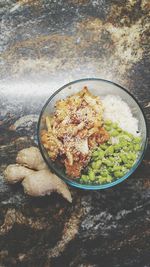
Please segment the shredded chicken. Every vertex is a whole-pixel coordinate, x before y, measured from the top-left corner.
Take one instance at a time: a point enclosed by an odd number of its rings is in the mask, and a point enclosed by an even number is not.
[[[107,132],[103,127],[103,119],[102,121],[103,108],[102,103],[99,97],[92,95],[86,86],[78,93],[70,96],[63,100],[57,101],[55,107],[55,112],[49,116],[46,116],[45,120],[47,129],[42,131],[41,136],[41,140],[44,146],[47,150],[50,157],[53,161],[57,159],[58,156],[63,158],[63,162],[66,168],[66,173],[70,176],[75,178],[80,177],[81,172],[84,167],[88,164],[90,158],[90,154],[91,150],[99,144],[104,142],[108,140],[109,136]]]

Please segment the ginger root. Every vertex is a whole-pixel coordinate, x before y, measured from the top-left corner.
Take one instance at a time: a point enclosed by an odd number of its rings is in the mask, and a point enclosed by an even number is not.
[[[48,170],[40,170],[42,171],[34,172],[34,173],[29,175],[24,179],[22,183],[24,187],[25,192],[31,196],[38,196],[49,195],[53,192],[57,192],[60,194],[70,202],[72,202],[71,194],[70,193],[66,184],[54,174],[53,174]]]
[[[4,172],[5,177],[6,181],[13,184],[18,182],[22,181],[25,177],[34,173],[34,171],[18,164],[11,164],[10,166],[9,164]]]
[[[23,181],[22,184],[26,193],[31,196],[40,196],[49,195],[53,192],[56,192],[60,194],[67,200],[72,203],[72,198],[69,190],[66,184],[59,178],[54,174],[51,173],[48,169],[42,157],[38,148],[34,147],[30,147],[22,150],[18,153],[16,160],[18,164],[14,164],[8,165],[4,173],[5,178],[8,183],[12,183],[12,184]]]
[[[47,167],[46,163],[45,163],[39,150],[37,147],[29,147],[31,148],[27,148],[23,149],[20,151],[19,152],[16,159],[17,163],[18,163],[27,167],[34,170],[39,170],[46,169]]]

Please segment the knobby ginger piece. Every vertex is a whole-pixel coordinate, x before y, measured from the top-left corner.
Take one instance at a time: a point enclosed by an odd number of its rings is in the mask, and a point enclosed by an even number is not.
[[[71,194],[70,193],[68,188],[66,184],[54,174],[53,174],[48,170],[41,170],[39,171],[29,175],[24,179],[22,183],[24,188],[24,191],[31,196],[37,196],[50,195],[52,192],[56,192],[60,194],[66,199],[70,202],[72,202]]]
[[[39,149],[35,147],[31,147],[21,150],[18,154],[17,159],[17,163],[20,163],[18,164],[12,164],[8,166],[4,172],[5,177],[6,181],[13,184],[14,183],[19,182],[23,180],[24,191],[28,194],[32,196],[36,196],[49,195],[53,192],[57,192],[60,194],[70,202],[72,202],[72,200],[71,195],[67,186],[64,182],[55,175],[50,172],[47,168],[47,166],[43,160],[41,155]],[[21,164],[25,166],[18,165]]]
[[[47,167],[46,163],[45,163],[39,150],[37,147],[29,147],[31,148],[26,148],[19,151],[16,159],[17,163],[18,163],[27,167],[34,170],[39,170],[46,169]]]
[[[13,184],[19,182],[23,180],[26,176],[34,174],[34,171],[23,166],[16,164],[10,164],[12,165],[8,165],[8,166],[4,172],[4,174],[6,181]]]

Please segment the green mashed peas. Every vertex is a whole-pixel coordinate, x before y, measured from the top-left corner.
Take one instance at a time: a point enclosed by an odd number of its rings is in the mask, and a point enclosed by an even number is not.
[[[80,182],[88,184],[103,184],[111,182],[123,176],[131,169],[135,162],[137,158],[139,152],[141,148],[141,137],[136,137],[129,133],[121,129],[117,124],[110,121],[105,121],[105,129],[109,132],[110,136],[109,141],[104,144],[102,144],[93,151],[92,155],[91,160],[87,168],[86,172],[81,175]],[[115,142],[113,141],[115,137]]]

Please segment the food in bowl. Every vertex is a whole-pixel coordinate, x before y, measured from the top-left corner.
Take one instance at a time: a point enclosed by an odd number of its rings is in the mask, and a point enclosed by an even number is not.
[[[65,166],[66,172],[69,176],[77,178],[81,176],[81,171],[85,168],[90,160],[92,150],[100,144],[103,143],[109,139],[109,135],[102,125],[103,125],[102,115],[103,111],[102,103],[99,97],[92,95],[85,86],[80,92],[69,97],[64,100],[60,100],[56,102],[54,114],[46,117],[46,122],[47,130],[43,130],[41,134],[41,139],[45,147],[48,151],[49,156],[52,160],[56,160],[58,157]]]
[[[134,165],[141,147],[141,139],[140,134],[138,131],[138,120],[134,118],[128,105],[120,97],[113,95],[108,95],[100,99],[100,97],[92,94],[85,86],[81,91],[66,98],[56,102],[54,113],[45,117],[46,129],[41,130],[41,140],[52,161],[59,161],[65,167],[66,173],[71,179],[76,179],[78,182],[86,184],[101,184],[110,182],[123,176]]]

